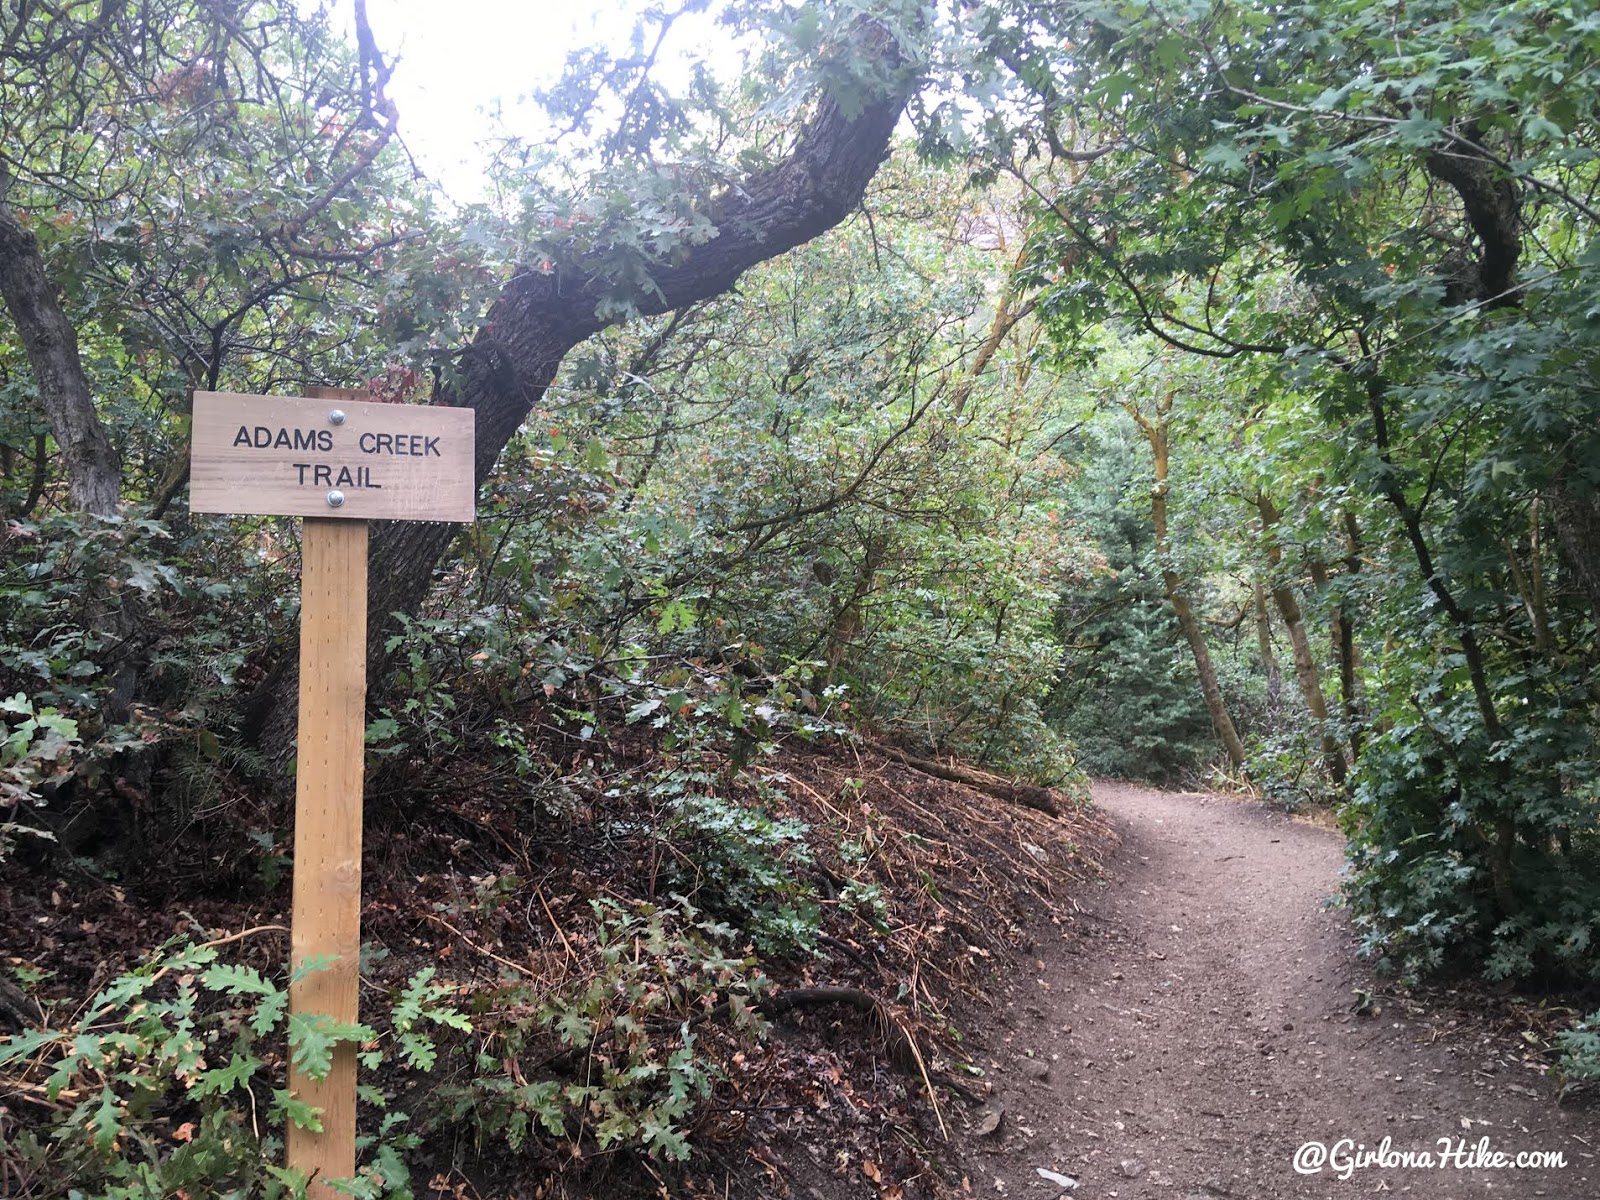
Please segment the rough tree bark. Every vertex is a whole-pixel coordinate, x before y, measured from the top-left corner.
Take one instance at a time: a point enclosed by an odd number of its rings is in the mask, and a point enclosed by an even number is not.
[[[59,303],[55,286],[46,272],[38,241],[21,223],[4,199],[7,180],[0,174],[0,294],[24,344],[42,407],[66,468],[73,507],[99,517],[115,514],[120,498],[121,473],[119,459],[99,419],[79,356],[76,334]]]
[[[82,365],[76,333],[59,302],[56,285],[47,273],[37,238],[25,228],[5,200],[10,180],[0,168],[0,296],[21,337],[46,419],[66,470],[70,502],[75,510],[98,517],[113,517],[119,508],[122,478],[120,461],[95,408],[90,386]],[[138,686],[139,667],[131,638],[139,623],[139,606],[131,588],[119,600],[103,595],[92,602],[88,621],[107,638],[99,659],[112,685],[102,704],[104,718],[115,723],[126,719]],[[45,455],[42,443],[35,462],[35,485],[27,506],[30,510],[39,499]],[[131,779],[141,779],[148,765],[141,759],[120,764]]]
[[[1550,494],[1552,519],[1575,583],[1592,606],[1596,618],[1600,620],[1600,494],[1592,487],[1570,478],[1576,472],[1568,471],[1558,478]]]
[[[1517,267],[1521,254],[1520,194],[1516,183],[1480,146],[1484,131],[1473,121],[1451,132],[1451,141],[1427,156],[1424,166],[1430,175],[1452,187],[1460,198],[1468,223],[1479,241],[1473,262],[1456,255],[1441,264],[1446,286],[1446,303],[1453,306],[1476,301],[1484,310],[1519,305],[1521,296],[1515,289]]]
[[[861,39],[876,42],[887,64],[898,70],[896,88],[852,110],[831,96],[822,96],[785,159],[709,199],[702,210],[717,234],[652,271],[653,290],[634,299],[641,315],[658,315],[726,292],[745,271],[829,230],[859,205],[871,179],[888,154],[891,134],[918,80],[903,64],[901,49],[881,26],[866,26]],[[491,474],[500,454],[553,381],[566,353],[614,320],[596,314],[607,293],[603,249],[574,256],[545,270],[523,265],[488,310],[480,334],[462,355],[460,391],[448,400],[477,410],[475,476],[480,486]],[[424,523],[379,523],[372,533],[370,569],[368,671],[376,675],[384,661],[383,644],[394,628],[390,613],[416,611],[456,534],[456,526]],[[293,737],[296,684],[293,670],[279,671],[252,721],[269,756],[286,762]]]

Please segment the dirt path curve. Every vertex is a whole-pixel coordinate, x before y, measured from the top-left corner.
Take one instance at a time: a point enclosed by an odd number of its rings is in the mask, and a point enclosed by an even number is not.
[[[1006,1112],[998,1130],[986,1138],[973,1129],[974,1195],[1266,1200],[1278,1197],[1351,1197],[1382,1193],[1440,1200],[1483,1196],[1596,1200],[1600,1192],[1600,1114],[1591,1103],[1556,1107],[1550,1083],[1459,1022],[1444,1035],[1394,1002],[1380,999],[1377,1013],[1354,1013],[1358,989],[1372,986],[1340,915],[1323,907],[1338,886],[1342,844],[1337,835],[1251,805],[1205,795],[1162,793],[1121,785],[1096,785],[1095,798],[1123,834],[1104,885],[1081,900],[1087,911],[1038,947],[1037,978],[1017,980],[983,1040]],[[1567,1166],[1555,1169],[1475,1169],[1457,1164],[1481,1150],[1491,1153],[1562,1152]],[[1391,1154],[1431,1152],[1435,1165],[1364,1165],[1337,1179],[1345,1153],[1379,1152],[1387,1138]],[[1335,1161],[1315,1175],[1295,1172],[1296,1149],[1313,1140],[1330,1147]],[[1038,1175],[1040,1167],[1077,1182],[1071,1188]]]

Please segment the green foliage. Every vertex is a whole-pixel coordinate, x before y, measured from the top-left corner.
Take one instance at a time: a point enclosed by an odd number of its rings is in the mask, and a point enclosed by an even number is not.
[[[1049,710],[1076,746],[1080,764],[1089,774],[1175,783],[1198,774],[1215,754],[1214,743],[1189,654],[1165,605],[1154,598],[1127,599],[1122,587],[1114,583],[1086,597],[1067,597],[1065,602],[1090,618],[1073,629],[1079,649],[1070,659]]]
[[[984,151],[1039,199],[1028,268],[1058,364],[1070,370],[1096,365],[1111,400],[1148,411],[1153,390],[1173,412],[1170,573],[1187,589],[1220,597],[1259,585],[1299,601],[1311,669],[1320,672],[1331,750],[1310,718],[1277,716],[1258,738],[1253,763],[1270,795],[1321,794],[1298,783],[1308,759],[1358,754],[1350,809],[1352,910],[1370,945],[1406,973],[1473,966],[1498,979],[1591,978],[1595,972],[1592,805],[1595,664],[1596,463],[1594,189],[1600,142],[1592,97],[1574,98],[1568,82],[1593,59],[1600,31],[1589,8],[1434,1],[1394,10],[1343,0],[1274,7],[1240,1],[1200,10],[1160,0],[1124,6],[1003,6],[971,26],[971,77],[1007,96],[1006,116],[953,134],[950,109],[927,114],[930,143]],[[1135,331],[1149,350],[1135,370],[1117,370]],[[1061,160],[1084,145],[1104,148],[1087,166]],[[1321,640],[1337,611],[1348,642]],[[1220,538],[1216,515],[1233,508],[1232,539]],[[1236,707],[1256,690],[1223,687]]]
[[[1572,1029],[1559,1034],[1556,1040],[1561,1052],[1559,1067],[1561,1073],[1567,1080],[1588,1081],[1600,1079],[1600,1012],[1591,1014]]]
[[[43,802],[38,790],[46,778],[65,769],[73,750],[81,748],[76,720],[63,716],[53,705],[36,709],[26,693],[19,692],[13,696],[0,699],[0,720],[16,718],[16,725],[0,724],[4,738],[0,742],[0,805],[15,810],[24,804],[38,804]],[[54,838],[50,833],[16,821],[0,821],[0,859],[18,834]]]
[[[395,657],[393,688],[401,698],[366,727],[365,741],[372,753],[382,758],[399,756],[435,761],[460,747],[461,703],[470,697],[456,694],[463,678],[471,674],[468,661],[474,631],[471,624],[436,618],[416,618],[397,613],[400,630],[386,639],[385,652]]]
[[[462,1032],[472,1032],[470,1020],[449,1005],[440,1003],[455,993],[454,988],[434,982],[435,968],[427,967],[416,973],[396,1001],[391,1016],[397,1040],[397,1056],[404,1065],[424,1071],[432,1070],[438,1058],[438,1049],[426,1031],[429,1024]]]
[[[59,1106],[48,1129],[20,1132],[0,1146],[0,1162],[35,1195],[50,1195],[58,1184],[84,1200],[132,1200],[186,1190],[196,1194],[279,1200],[304,1196],[305,1180],[299,1173],[276,1165],[286,1124],[320,1130],[320,1113],[280,1084],[285,1048],[309,1078],[325,1078],[338,1042],[366,1043],[362,1063],[371,1070],[385,1057],[376,1029],[314,1014],[287,1015],[288,991],[250,966],[220,961],[215,945],[173,942],[104,988],[79,1011],[54,1013],[46,1025],[0,1041],[0,1066],[14,1075],[42,1077],[43,1096]],[[429,1025],[470,1032],[468,1019],[444,1001],[454,990],[435,983],[430,967],[416,974],[394,1003],[391,1015],[397,1058],[406,1066],[426,1071],[435,1063],[439,1049],[426,1031]],[[386,1114],[380,1139],[366,1141],[366,1162],[357,1178],[340,1184],[353,1195],[403,1198],[411,1195],[401,1152],[416,1145],[415,1136],[396,1131],[402,1114]],[[385,1096],[365,1088],[368,1102],[384,1108]]]
[[[97,14],[68,4],[6,18],[0,58],[0,133],[5,143],[6,202],[33,232],[77,329],[80,358],[115,433],[129,498],[146,499],[161,489],[186,428],[188,388],[266,391],[286,380],[373,377],[393,363],[420,366],[427,351],[461,330],[491,271],[469,245],[445,246],[430,202],[417,188],[370,91],[373,64],[335,34],[324,11],[251,3],[225,15],[190,0],[156,0],[138,9]],[[37,412],[37,400],[29,396],[19,412]]]
[[[748,935],[763,954],[785,956],[814,950],[820,913],[814,886],[807,877],[812,860],[805,841],[807,830],[801,822],[772,818],[758,805],[747,805],[703,789],[716,781],[696,772],[669,771],[652,788],[653,795],[669,800],[665,820],[657,833],[669,852],[666,874],[671,886],[701,907],[730,922]]]
[[[1055,638],[1066,649],[1046,710],[1075,746],[1083,769],[1095,774],[1173,784],[1203,776],[1218,751],[1199,687],[1194,660],[1163,593],[1151,518],[1149,453],[1125,412],[1096,406],[1064,453],[1081,465],[1068,484],[1069,507],[1081,533],[1098,551],[1093,574],[1060,592],[1054,619]],[[1177,459],[1178,485],[1170,489],[1187,573],[1196,577],[1194,604],[1210,604],[1217,573],[1205,560],[1214,533],[1195,514],[1205,506],[1187,458]],[[1225,645],[1213,638],[1214,655],[1224,666],[1226,695],[1237,721],[1246,716],[1241,703],[1259,683],[1226,669]],[[1085,377],[1087,391],[1104,394],[1119,372],[1120,353],[1108,352],[1099,366]],[[1139,342],[1126,349],[1145,350]]]
[[[729,956],[736,930],[706,919],[680,896],[670,906],[641,905],[629,911],[611,901],[595,902],[596,934],[588,976],[550,996],[525,987],[508,988],[475,1024],[487,1041],[477,1060],[478,1073],[467,1085],[449,1085],[440,1090],[442,1121],[471,1121],[481,1139],[502,1141],[513,1152],[569,1142],[602,1150],[636,1149],[653,1158],[688,1158],[695,1114],[725,1071],[707,1042],[716,1032],[701,1022],[721,1015],[746,1036],[759,1036],[764,1028],[754,1005],[768,985],[753,959]],[[552,1078],[531,1064],[562,1070]]]
[[[6,554],[0,565],[0,677],[8,694],[19,690],[64,713],[92,714],[107,687],[124,651],[110,627],[112,614],[140,602],[159,601],[176,582],[177,572],[167,558],[167,531],[151,522],[104,521],[67,514],[32,523],[12,522],[5,531]]]
[[[1592,6],[1470,0],[1070,4],[993,0],[925,34],[923,5],[875,5],[905,50],[890,66],[859,33],[860,6],[734,6],[726,21],[755,40],[744,79],[702,69],[674,96],[646,52],[589,48],[542,98],[565,133],[543,148],[507,140],[493,171],[498,200],[447,216],[408,179],[369,51],[339,44],[319,10],[156,0],[138,8],[48,5],[0,35],[0,201],[34,237],[73,324],[96,409],[122,455],[126,516],[97,523],[62,514],[64,477],[21,342],[0,337],[0,835],[60,832],[68,854],[129,858],[198,824],[249,845],[269,889],[285,862],[269,819],[193,822],[252,791],[253,692],[292,651],[294,531],[285,521],[216,522],[178,517],[189,389],[290,390],[310,380],[370,380],[390,399],[445,398],[497,332],[478,318],[504,277],[559,283],[581,259],[604,320],[636,314],[692,253],[717,244],[706,203],[794,144],[789,122],[820,79],[850,115],[898,72],[930,70],[942,82],[913,104],[922,151],[989,186],[962,192],[948,171],[894,162],[853,221],[740,278],[740,293],[608,329],[563,362],[483,485],[481,515],[413,612],[398,613],[366,738],[374,792],[404,798],[408,781],[464,761],[525,796],[530,824],[596,808],[684,902],[663,910],[606,909],[579,987],[508,992],[483,1012],[494,1050],[449,1102],[486,1140],[682,1156],[719,1070],[709,1013],[725,1000],[748,1024],[762,983],[728,947],[804,955],[819,933],[802,828],[782,818],[764,760],[779,739],[863,732],[1071,786],[1085,769],[1175,782],[1205,772],[1217,750],[1173,597],[1187,597],[1261,791],[1284,805],[1336,797],[1349,755],[1350,906],[1367,948],[1407,975],[1469,967],[1503,980],[1594,979],[1600,900],[1596,795],[1600,453],[1596,98],[1582,82],[1600,48]],[[276,983],[174,950],[131,991],[19,1053],[71,1111],[35,1148],[113,1189],[246,1175],[283,1121],[316,1119],[265,1081],[280,1052],[313,1072],[379,1028],[286,1016]],[[401,992],[383,1035],[406,1068],[442,1071],[462,1022],[431,971]],[[160,1140],[168,1099],[200,1132],[177,1149]],[[870,922],[883,897],[852,882],[839,900]],[[604,763],[611,740],[647,748],[645,765]],[[388,1126],[368,1160],[386,1180],[397,1145]],[[650,9],[636,34],[641,49],[675,18]],[[477,900],[491,910],[515,884],[504,875]]]
[[[611,633],[591,654],[607,658],[618,644],[638,654],[721,660],[736,653],[770,676],[782,664],[821,661],[819,694],[843,685],[851,717],[902,737],[1057,781],[1073,775],[1069,751],[1038,716],[1055,665],[1049,618],[1055,578],[1078,566],[1079,546],[1063,534],[1052,488],[1063,468],[1045,449],[1054,427],[1046,379],[1009,389],[1004,371],[963,376],[987,320],[979,280],[999,275],[999,264],[945,232],[888,215],[869,225],[850,225],[745,278],[741,299],[662,321],[658,333],[625,331],[605,337],[569,371],[582,408],[562,422],[560,445],[580,445],[572,420],[605,440],[614,495],[569,560],[569,603],[588,634]],[[942,224],[962,221],[933,179],[898,168],[895,200]],[[1003,341],[997,356],[1025,376],[1026,342]],[[893,239],[894,255],[874,255],[874,239]],[[1017,431],[1004,439],[984,433],[998,426]]]
[[[1312,809],[1328,810],[1342,804],[1345,798],[1342,792],[1332,786],[1321,766],[1321,750],[1318,733],[1308,721],[1284,718],[1251,741],[1246,770],[1250,778],[1258,783],[1263,801],[1291,812]]]
[[[1594,938],[1600,931],[1600,829],[1595,824],[1593,746],[1585,725],[1538,720],[1550,707],[1537,686],[1527,687],[1527,715],[1509,740],[1492,747],[1484,738],[1458,663],[1437,668],[1425,659],[1416,665],[1431,673],[1418,694],[1419,704],[1392,713],[1393,726],[1373,740],[1362,759],[1354,799],[1341,818],[1350,839],[1351,874],[1347,888],[1366,949],[1410,977],[1472,963],[1492,979],[1600,978]],[[1505,884],[1496,880],[1497,847],[1509,848]]]
[[[73,830],[65,845],[72,853],[93,852],[102,841],[115,856],[136,857],[146,838],[171,837],[199,807],[213,806],[228,783],[259,769],[259,758],[233,737],[230,706],[255,654],[271,641],[286,611],[283,571],[239,544],[223,559],[205,536],[145,519],[90,519],[77,514],[52,514],[31,522],[10,522],[0,568],[0,694],[35,713],[0,715],[13,736],[40,713],[50,712],[55,733],[35,729],[23,758],[0,764],[7,786],[0,803],[25,803],[35,811],[28,823],[47,831]],[[126,797],[158,780],[164,803],[132,812]],[[124,795],[112,802],[102,795],[120,777]]]

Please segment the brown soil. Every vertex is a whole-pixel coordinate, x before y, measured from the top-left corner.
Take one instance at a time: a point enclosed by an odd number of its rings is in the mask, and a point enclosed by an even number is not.
[[[1471,1012],[1451,1010],[1452,994],[1439,992],[1426,1005],[1390,994],[1356,959],[1347,922],[1324,904],[1337,890],[1342,859],[1339,835],[1252,805],[1207,795],[1162,793],[1121,784],[1099,784],[1094,797],[1122,834],[1103,883],[1077,889],[1084,911],[1041,940],[1032,969],[995,996],[974,1061],[993,1078],[1004,1114],[994,1133],[982,1135],[982,1111],[971,1112],[965,1135],[972,1194],[1136,1198],[1258,1198],[1352,1196],[1382,1192],[1441,1200],[1489,1195],[1577,1200],[1600,1195],[1600,1113],[1582,1097],[1559,1106],[1541,1031],[1508,1029],[1481,996]],[[1485,1138],[1491,1152],[1559,1151],[1566,1167],[1546,1170],[1466,1169],[1453,1165],[1360,1167],[1341,1183],[1331,1169],[1303,1176],[1292,1167],[1297,1148],[1313,1140],[1332,1146],[1343,1138],[1364,1149],[1439,1153],[1442,1139],[1467,1156]],[[1070,1186],[1043,1178],[1040,1167],[1075,1182]]]
[[[418,1195],[436,1200],[551,1200],[556,1197],[763,1197],[877,1194],[881,1200],[933,1200],[959,1191],[960,1175],[939,1121],[958,1132],[962,1102],[942,1085],[958,1007],[982,995],[1030,943],[1030,928],[1087,886],[1106,830],[1096,815],[1057,796],[1058,817],[991,794],[1008,783],[956,766],[990,791],[932,776],[868,746],[789,747],[744,772],[705,754],[697,763],[723,792],[809,826],[809,861],[790,864],[814,885],[822,913],[819,952],[770,959],[772,1034],[753,1044],[702,1007],[661,1024],[669,1036],[684,1015],[698,1020],[697,1045],[725,1077],[690,1129],[696,1155],[682,1167],[603,1150],[590,1135],[574,1157],[566,1140],[531,1136],[517,1155],[487,1133],[480,1152],[466,1123],[431,1127],[420,1082],[391,1072],[362,1081],[389,1087],[428,1135],[410,1163]],[[661,765],[660,749],[641,738],[612,740],[607,778],[577,777],[562,805],[546,807],[464,756],[442,772],[419,769],[399,783],[380,777],[368,791],[362,940],[377,949],[363,993],[363,1018],[383,1023],[383,1001],[424,965],[461,990],[457,1003],[511,1012],[508,985],[545,994],[580,991],[596,971],[593,900],[632,904],[696,885],[696,845],[664,847],[648,835],[661,818],[635,777]],[[254,843],[227,829],[180,842],[119,885],[92,881],[57,859],[0,861],[0,980],[16,965],[49,972],[39,992],[15,1005],[27,1017],[38,1004],[62,1017],[169,937],[229,938],[228,958],[281,978],[287,946],[287,878],[268,881],[244,851]],[[7,1172],[7,1133],[44,1126],[58,1108],[41,1099],[47,1061],[0,1070],[0,1195],[54,1200],[53,1180]],[[536,1038],[515,1068],[527,1078],[575,1079],[594,1069]],[[458,1054],[428,1078],[434,1086],[468,1082]],[[157,1137],[189,1115],[175,1111],[157,1117]],[[845,1003],[794,1003],[831,994],[850,997]],[[939,1113],[927,1101],[931,1080],[939,1078]],[[473,1049],[484,1039],[492,1017],[479,1020]],[[267,826],[287,830],[286,813]]]
[[[1407,998],[1376,982],[1357,960],[1344,918],[1323,905],[1337,890],[1343,849],[1336,833],[1226,798],[1098,784],[1099,813],[1067,806],[1059,819],[928,774],[868,749],[787,750],[760,768],[784,786],[767,801],[812,827],[812,869],[823,897],[823,955],[769,964],[776,996],[842,988],[877,1000],[869,1013],[846,1003],[785,1010],[758,1046],[706,1022],[701,1046],[725,1064],[726,1080],[693,1128],[696,1158],[674,1171],[591,1149],[581,1161],[560,1161],[559,1146],[464,1158],[459,1129],[431,1137],[414,1164],[419,1196],[513,1200],[636,1196],[913,1200],[1005,1195],[1238,1200],[1363,1195],[1380,1191],[1425,1197],[1600,1197],[1600,1115],[1583,1096],[1557,1105],[1548,1033],[1564,1020],[1473,989]],[[397,988],[418,965],[431,964],[467,991],[495,988],[508,968],[553,989],[581,978],[591,957],[589,899],[648,897],[671,882],[623,788],[588,793],[558,820],[463,770],[430,790],[425,813],[370,806],[364,936],[391,956],[375,965],[373,988]],[[258,932],[232,949],[267,973],[282,968],[286,887],[260,888],[195,851],[139,885],[90,887],[10,862],[0,872],[0,908],[10,931],[0,962],[49,968],[46,995],[69,1006],[179,929]],[[1295,1147],[1312,1140],[1378,1149],[1387,1136],[1394,1151],[1438,1151],[1439,1138],[1500,1152],[1561,1151],[1568,1165],[1544,1172],[1362,1167],[1346,1182],[1292,1170]],[[8,1123],[42,1119],[25,1079],[0,1078],[0,1145]],[[847,887],[878,886],[887,908],[873,921],[846,901]]]

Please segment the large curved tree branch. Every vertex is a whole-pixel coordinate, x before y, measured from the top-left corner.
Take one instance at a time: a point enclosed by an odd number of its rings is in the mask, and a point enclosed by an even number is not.
[[[854,107],[824,94],[783,159],[706,200],[700,213],[716,234],[653,268],[651,290],[633,300],[642,316],[667,312],[726,292],[745,271],[829,230],[859,206],[868,185],[888,153],[894,126],[919,81],[899,47],[882,27],[868,26],[856,41],[876,42],[896,83],[882,94]],[[614,299],[614,285],[607,279],[608,247],[599,247],[542,270],[527,265],[516,272],[486,314],[481,332],[462,357],[460,388],[453,402],[476,409],[475,475],[480,486],[490,475],[501,453],[553,381],[563,358],[571,349],[615,320],[605,303]],[[453,525],[380,523],[371,539],[368,668],[380,669],[393,612],[415,612],[457,531]],[[261,740],[277,756],[287,749],[293,718],[293,671],[281,674],[262,712]]]
[[[1522,247],[1520,196],[1516,182],[1480,145],[1483,136],[1474,124],[1453,137],[1450,144],[1431,153],[1424,163],[1429,174],[1456,190],[1478,243],[1477,262],[1451,280],[1446,302],[1454,304],[1477,302],[1485,309],[1517,305],[1521,299],[1513,285]]]

